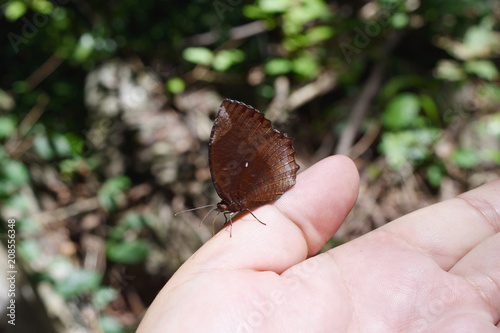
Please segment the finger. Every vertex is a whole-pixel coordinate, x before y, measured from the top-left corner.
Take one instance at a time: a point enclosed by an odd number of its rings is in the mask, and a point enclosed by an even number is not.
[[[309,256],[315,254],[338,229],[353,206],[357,198],[359,179],[356,167],[350,159],[340,155],[327,158],[314,165],[299,175],[295,186],[285,193],[278,201],[271,205],[267,205],[253,211],[253,214],[267,224],[264,226],[248,213],[233,223],[232,237],[229,236],[229,229],[219,232],[188,260],[184,266],[197,266],[201,269],[220,269],[224,268],[241,269],[270,270],[279,273]]]
[[[448,270],[469,251],[487,238],[500,231],[500,208],[498,204],[500,200],[500,179],[465,193],[456,198],[418,210],[380,228],[378,236],[395,236],[435,260],[444,270]]]
[[[491,322],[496,323],[500,322],[500,232],[492,236],[481,243],[464,256],[449,272],[456,275],[464,277],[467,282],[471,285],[470,289],[474,292],[476,297],[482,299],[481,306],[483,307],[476,310],[486,312],[491,318]],[[467,298],[468,300],[472,299],[472,296]]]

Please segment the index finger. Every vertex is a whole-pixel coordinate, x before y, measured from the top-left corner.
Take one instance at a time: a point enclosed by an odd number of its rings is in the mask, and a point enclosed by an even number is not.
[[[413,212],[379,229],[381,231],[396,235],[433,259],[445,270],[449,269],[475,246],[496,233],[500,232],[500,179],[462,194],[457,197]]]

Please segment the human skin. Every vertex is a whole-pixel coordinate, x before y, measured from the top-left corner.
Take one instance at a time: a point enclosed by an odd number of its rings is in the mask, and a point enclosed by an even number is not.
[[[275,202],[252,211],[266,226],[257,222],[249,213],[233,222],[232,238],[227,227],[213,237],[182,265],[160,292],[146,313],[136,332],[344,332],[500,332],[500,179],[449,200],[415,211],[365,235],[319,255],[315,255],[338,229],[356,201],[359,185],[359,176],[353,162],[344,156],[333,156],[320,161],[299,175],[296,185]]]

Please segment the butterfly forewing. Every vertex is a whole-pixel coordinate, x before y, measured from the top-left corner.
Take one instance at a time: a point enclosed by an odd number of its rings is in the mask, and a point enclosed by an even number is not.
[[[209,147],[209,155],[211,175],[217,192],[223,201],[228,204],[240,204],[239,210],[254,208],[276,200],[288,189],[295,184],[296,173],[299,167],[295,162],[294,156],[295,152],[292,146],[292,139],[274,129],[269,121],[257,110],[240,102],[225,99],[220,108],[212,130]]]

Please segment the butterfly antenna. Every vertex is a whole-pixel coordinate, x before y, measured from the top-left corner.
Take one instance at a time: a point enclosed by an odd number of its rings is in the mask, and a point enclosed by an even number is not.
[[[215,207],[214,209],[210,209],[210,211],[204,215],[200,222],[200,229],[201,227],[201,226],[207,217],[208,215],[209,214],[215,210]],[[214,216],[216,217],[214,218],[217,218],[217,215],[220,215],[218,214]]]
[[[205,208],[210,207],[217,206],[215,205],[205,205],[207,206],[203,206],[190,209],[180,211],[174,214],[174,216],[176,216],[182,213],[188,212],[196,210]]]
[[[267,224],[263,222],[256,217],[249,209],[244,209],[247,211],[259,222],[264,225],[265,225]]]

